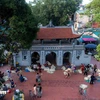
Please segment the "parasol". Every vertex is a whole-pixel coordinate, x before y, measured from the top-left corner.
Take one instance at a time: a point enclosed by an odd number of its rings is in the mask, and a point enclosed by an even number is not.
[[[84,48],[95,49],[96,49],[97,45],[95,44],[88,44],[84,46],[86,47]]]

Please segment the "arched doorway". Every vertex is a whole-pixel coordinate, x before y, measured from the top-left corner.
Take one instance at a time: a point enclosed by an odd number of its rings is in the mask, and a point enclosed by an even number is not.
[[[65,52],[63,55],[63,65],[70,65],[70,56],[71,56],[70,52]]]
[[[56,53],[52,52],[46,55],[46,61],[48,61],[52,64],[56,65]]]
[[[38,52],[33,52],[31,56],[31,64],[37,64],[40,59],[40,54],[39,56]]]

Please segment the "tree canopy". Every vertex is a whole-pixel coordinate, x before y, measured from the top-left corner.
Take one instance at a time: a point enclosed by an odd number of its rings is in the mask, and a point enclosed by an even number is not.
[[[0,0],[0,63],[6,62],[5,61],[5,60],[9,59],[10,56],[7,54],[6,56],[4,53],[5,49],[6,50],[10,52],[15,52],[15,53],[19,51],[22,48],[29,48],[32,44],[33,39],[36,37],[36,34],[39,29],[37,28],[38,24],[37,21],[33,15],[31,10],[27,3],[26,4],[25,0]],[[13,54],[11,53],[10,53],[11,55]],[[3,43],[3,47],[2,45]]]
[[[87,10],[87,14],[89,15],[93,15],[93,21],[98,22],[100,22],[100,0],[93,0],[86,6]]]
[[[10,42],[7,42],[7,44],[11,43],[12,42],[20,43],[23,48],[27,48],[31,46],[33,40],[36,36],[36,34],[38,30],[37,26],[37,22],[33,15],[31,10],[27,3],[26,4],[25,0],[0,0],[0,27],[2,27],[6,29],[7,32],[8,30],[8,34],[7,37],[9,37]],[[5,32],[1,30],[0,30],[0,31]]]
[[[50,20],[52,20],[53,24],[57,26],[63,25],[67,25],[68,22],[69,24],[69,18],[73,16],[76,10],[78,9],[79,5],[82,1],[83,0],[40,0],[33,6],[31,5],[32,10],[34,15],[38,20],[38,22],[44,24],[42,25],[47,25]]]

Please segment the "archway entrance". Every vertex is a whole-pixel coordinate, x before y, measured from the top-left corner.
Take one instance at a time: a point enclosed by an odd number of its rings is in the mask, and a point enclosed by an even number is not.
[[[56,65],[56,53],[52,52],[46,55],[46,61],[48,61],[52,64]]]
[[[40,59],[40,55],[36,52],[33,52],[31,56],[31,64],[37,64]]]
[[[65,52],[63,55],[63,65],[70,65],[70,54],[71,56],[70,52]]]

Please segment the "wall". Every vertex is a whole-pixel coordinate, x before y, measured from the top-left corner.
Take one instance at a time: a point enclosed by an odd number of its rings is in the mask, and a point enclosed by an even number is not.
[[[16,60],[19,64],[21,66],[30,66],[31,64],[31,56],[30,51],[27,51],[27,55],[26,58],[28,59],[24,60],[23,60],[22,56],[22,52],[21,50],[17,56]]]
[[[69,52],[71,53],[71,57],[70,60],[72,64],[79,65],[82,63],[86,64],[90,63],[91,57],[90,55],[85,55],[84,50],[84,46],[82,45],[73,45],[69,46],[68,44],[68,46],[66,45],[62,46],[64,45],[50,46],[46,47],[48,46],[46,46],[41,46],[43,45],[35,47],[30,50],[26,50],[27,52],[26,58],[28,59],[23,60],[22,51],[20,51],[18,55],[16,57],[16,61],[19,62],[20,65],[23,66],[30,66],[31,64],[31,54],[34,52],[38,52],[40,56],[40,63],[43,64],[45,63],[45,56],[50,52],[55,52],[56,54],[56,62],[58,66],[62,66],[63,62],[63,55],[65,52]],[[80,56],[79,60],[78,58],[77,60],[77,56]]]
[[[76,55],[75,60],[74,64],[78,66],[82,64],[80,63],[86,64],[84,65],[90,64],[91,59],[91,55],[87,55],[83,52],[85,51],[83,49],[81,55],[80,53],[80,58],[78,60],[76,57],[77,57]],[[75,52],[76,52],[76,51],[75,50]]]

